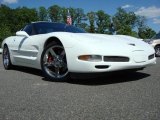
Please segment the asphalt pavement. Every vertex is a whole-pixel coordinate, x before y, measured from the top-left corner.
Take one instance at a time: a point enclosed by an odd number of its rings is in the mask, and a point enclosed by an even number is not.
[[[95,78],[89,79],[74,79],[64,82],[56,82],[46,81],[42,74],[41,70],[31,69],[32,68],[17,67],[13,70],[4,70],[2,63],[2,57],[0,54],[0,120],[160,120],[160,58],[157,59],[157,64],[149,67],[141,71],[132,73],[124,72],[119,72],[109,73],[104,76],[100,76]]]

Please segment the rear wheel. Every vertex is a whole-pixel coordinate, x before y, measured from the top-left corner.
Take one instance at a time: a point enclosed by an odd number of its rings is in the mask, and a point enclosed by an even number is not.
[[[5,45],[3,49],[3,55],[2,53],[3,57],[3,64],[5,69],[8,70],[12,68],[12,64],[10,59],[10,55],[8,47]]]
[[[155,47],[155,55],[158,57],[160,57],[160,45],[159,45]]]
[[[53,44],[50,44],[46,47],[42,53],[41,60],[41,67],[43,72],[45,76],[48,80],[58,81],[62,81],[68,79],[69,75],[69,74],[67,66],[66,54],[63,46],[55,43],[51,43]]]

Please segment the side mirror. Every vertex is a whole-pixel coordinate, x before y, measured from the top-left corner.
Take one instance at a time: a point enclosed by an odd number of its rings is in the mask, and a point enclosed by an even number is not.
[[[17,37],[18,36],[22,36],[29,37],[29,35],[24,31],[20,31],[16,32]]]

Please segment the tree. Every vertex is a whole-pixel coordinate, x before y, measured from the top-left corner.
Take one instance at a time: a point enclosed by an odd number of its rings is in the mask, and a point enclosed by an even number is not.
[[[97,28],[97,32],[100,33],[105,34],[103,33],[108,33],[109,29],[108,31],[109,27],[110,23],[111,24],[110,16],[103,11],[101,10],[99,11],[97,11],[96,14],[96,20]]]
[[[148,27],[143,27],[145,28],[139,28],[138,33],[139,37],[143,39],[149,39],[153,37],[156,33],[154,30]]]
[[[88,31],[88,24],[86,23],[81,23],[80,28],[85,29],[83,30]]]
[[[94,33],[95,33],[95,12],[92,12],[92,11],[88,13],[87,14],[89,21],[90,25],[89,28],[89,32]]]
[[[61,13],[62,17],[62,21],[63,23],[67,23],[67,17],[68,9],[64,7],[62,8],[60,9],[62,9]]]
[[[155,31],[146,25],[146,18],[143,16],[137,16],[137,25],[138,33],[138,37],[144,39],[149,39],[153,37],[156,33]]]
[[[54,6],[49,7],[48,12],[49,10],[49,16],[52,22],[58,22],[62,20],[62,16],[61,15],[62,11],[61,7],[57,5],[52,5]]]
[[[127,13],[124,9],[120,8],[119,7],[117,12],[113,17],[113,25],[117,34],[131,35],[133,34],[132,32],[134,31],[132,31],[136,25],[136,21],[137,19],[136,15],[132,12]]]
[[[75,25],[75,26],[80,27],[81,27],[82,21],[85,21],[86,19],[86,15],[84,14],[84,10],[80,8],[76,8],[78,9],[75,9],[76,14]]]
[[[7,6],[2,4],[0,8],[0,26],[4,26],[3,25],[7,26],[11,26],[13,23],[14,14],[13,16],[13,10],[8,7]]]
[[[135,16],[137,17],[136,22],[137,26],[136,24],[137,28],[143,28],[147,26],[146,23],[146,18],[143,16]]]
[[[1,44],[1,43],[6,37],[11,35],[12,34],[10,28],[13,24],[12,19],[13,18],[12,9],[11,9],[5,5],[2,4],[0,8],[0,46]]]
[[[39,7],[38,12],[38,16],[40,21],[47,21],[48,19],[48,12],[46,8],[44,7]]]
[[[32,22],[37,21],[39,20],[38,15],[38,11],[37,13],[36,9],[32,9],[25,7],[19,8],[21,7],[17,8],[14,10],[14,16],[16,16],[13,20],[13,25],[17,24],[15,25],[17,26],[14,26],[11,28],[13,32],[14,32],[21,29],[27,24]]]
[[[4,25],[2,25],[0,26],[0,45],[1,45],[1,43],[7,37],[13,34],[11,33],[10,28],[7,25],[4,24]],[[1,46],[0,46],[1,47]]]

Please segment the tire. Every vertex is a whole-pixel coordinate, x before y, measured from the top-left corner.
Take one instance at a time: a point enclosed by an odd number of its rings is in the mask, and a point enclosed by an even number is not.
[[[160,45],[159,45],[155,47],[155,55],[156,57],[160,57]]]
[[[11,62],[9,50],[7,46],[5,45],[3,49],[3,55],[2,53],[3,59],[3,65],[6,70],[8,70],[12,68],[13,66]]]
[[[52,43],[50,44],[43,50],[41,58],[41,65],[42,71],[44,75],[47,80],[56,81],[63,81],[68,79],[69,78],[69,74],[67,65],[66,54],[63,46],[55,43]]]

